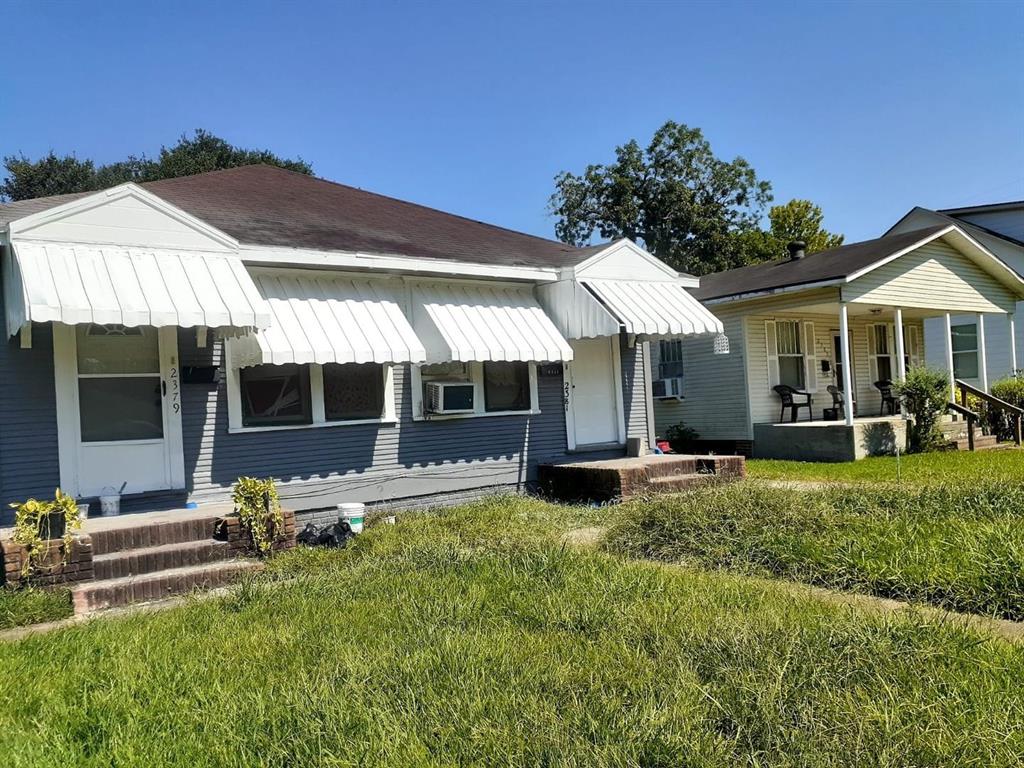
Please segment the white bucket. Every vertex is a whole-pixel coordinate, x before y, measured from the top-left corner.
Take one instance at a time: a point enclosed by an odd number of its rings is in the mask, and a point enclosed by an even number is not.
[[[339,513],[339,519],[347,522],[354,534],[362,533],[365,519],[365,505],[361,503],[352,502],[354,503],[341,503],[336,506]]]
[[[89,507],[91,506],[88,504],[78,504],[77,508],[80,521],[84,521],[88,519]]]
[[[120,507],[120,494],[115,494],[109,495],[102,495],[99,497],[101,513],[102,516],[115,516],[119,515]]]

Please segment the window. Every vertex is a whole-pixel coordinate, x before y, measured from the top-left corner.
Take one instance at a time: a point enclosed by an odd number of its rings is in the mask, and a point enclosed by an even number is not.
[[[383,416],[384,406],[384,392],[383,367],[378,364],[356,364],[327,364],[323,366],[323,392],[325,420],[332,421],[378,419]]]
[[[973,323],[956,325],[951,326],[951,336],[955,379],[977,379],[979,374],[977,326]]]
[[[889,347],[889,329],[887,325],[880,324],[871,325],[870,331],[873,335],[873,348],[875,356],[877,381],[893,381],[893,371],[891,351]]]
[[[531,404],[529,366],[526,362],[488,362],[483,364],[483,373],[485,408],[486,412],[520,411],[529,410]]]
[[[661,340],[659,346],[659,378],[674,378],[683,376],[683,364],[682,339],[670,339],[668,340]]]
[[[805,365],[803,349],[801,338],[801,326],[799,321],[776,321],[776,337],[779,371],[779,383],[790,386],[799,390],[803,390],[805,385]]]
[[[239,377],[241,396],[243,426],[276,426],[308,424],[312,422],[312,404],[308,366],[291,365],[262,365],[240,369]]]

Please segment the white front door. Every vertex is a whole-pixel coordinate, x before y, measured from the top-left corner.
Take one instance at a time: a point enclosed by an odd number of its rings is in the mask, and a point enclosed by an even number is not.
[[[185,487],[181,435],[181,399],[176,329],[88,324],[74,326],[54,325],[55,370],[57,382],[61,483],[65,491],[80,496],[95,496],[123,488],[125,494]]]
[[[566,383],[569,388],[568,403],[571,418],[570,435],[570,448],[625,443],[622,410],[622,395],[617,337],[599,337],[592,339],[581,339],[570,342],[574,355],[572,362],[567,365],[569,374]]]

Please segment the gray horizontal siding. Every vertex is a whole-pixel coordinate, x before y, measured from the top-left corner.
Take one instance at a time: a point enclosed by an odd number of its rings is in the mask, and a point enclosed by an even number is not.
[[[625,405],[624,414],[627,437],[635,437],[647,440],[649,435],[648,416],[645,397],[646,387],[645,359],[642,345],[638,342],[631,347],[627,345],[623,336],[620,353],[621,361],[623,397]]]

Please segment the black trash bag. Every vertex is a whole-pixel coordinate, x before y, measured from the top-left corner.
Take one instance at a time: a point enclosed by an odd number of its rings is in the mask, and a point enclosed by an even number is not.
[[[305,527],[296,537],[296,542],[308,546],[312,546],[317,545],[320,533],[316,526],[312,523],[307,523]]]
[[[317,540],[317,544],[328,547],[343,548],[355,535],[347,521],[339,521],[328,526],[321,531]]]

